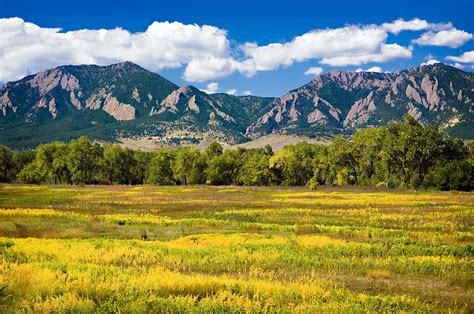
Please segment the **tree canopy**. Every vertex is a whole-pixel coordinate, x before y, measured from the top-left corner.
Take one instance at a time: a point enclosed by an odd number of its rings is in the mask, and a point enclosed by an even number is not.
[[[408,114],[402,122],[394,122],[385,127],[363,129],[355,133],[351,139],[339,136],[326,144],[312,144],[305,142],[289,145],[276,153],[269,147],[254,149],[224,149],[222,145],[216,142],[211,143],[203,153],[197,147],[163,148],[150,152],[134,151],[115,144],[98,145],[86,137],[81,137],[68,143],[56,142],[39,145],[34,151],[14,151],[0,144],[0,182],[9,182],[71,184],[138,184],[179,185],[198,184],[221,185],[307,185],[313,188],[326,184],[348,184],[372,186],[427,188],[436,188],[444,190],[472,190],[474,186],[474,145],[457,139],[446,138],[437,128],[420,124]]]

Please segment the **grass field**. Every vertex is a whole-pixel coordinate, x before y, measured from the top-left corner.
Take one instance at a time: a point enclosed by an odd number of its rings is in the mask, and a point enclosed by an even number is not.
[[[474,312],[474,194],[345,188],[322,188],[317,191],[300,188],[267,187],[263,188],[222,187],[90,186],[85,187],[5,185],[0,187],[0,312],[28,311],[33,312],[65,311],[80,312],[222,312],[364,312],[368,311],[451,312]]]

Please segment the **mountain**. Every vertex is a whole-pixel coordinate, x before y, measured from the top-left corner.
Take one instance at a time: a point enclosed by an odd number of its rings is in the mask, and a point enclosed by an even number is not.
[[[423,124],[435,124],[450,134],[467,138],[473,138],[474,88],[474,75],[443,64],[428,65],[393,73],[353,72],[332,71],[317,77],[307,84],[280,97],[235,96],[222,93],[207,94],[192,86],[179,87],[161,76],[130,62],[125,62],[107,66],[86,65],[74,66],[62,66],[26,77],[21,80],[5,84],[0,91],[0,142],[13,147],[33,147],[40,143],[56,140],[68,140],[84,134],[101,141],[145,140],[156,145],[195,144],[216,140],[230,144],[235,144],[270,135],[301,135],[314,138],[329,138],[339,134],[349,135],[361,128],[384,125],[395,120],[400,120],[405,113],[409,113]]]
[[[242,141],[245,130],[254,120],[255,115],[264,113],[262,109],[267,107],[273,100],[273,98],[269,98],[249,96],[234,96],[226,94],[215,94],[209,95],[192,86],[184,86],[174,91],[170,94],[158,105],[152,107],[149,116],[156,122],[167,123],[172,122],[166,129],[166,135],[177,135],[176,139],[186,137],[195,143],[204,139],[209,141],[217,140],[234,144]]]
[[[157,74],[148,71],[130,62],[125,62],[105,67],[92,65],[70,66],[63,66],[26,77],[19,81],[6,84],[0,92],[0,101],[1,119],[9,121],[20,120],[27,122],[37,122],[60,118],[70,113],[85,109],[103,111],[117,121],[128,121],[147,114],[148,107],[160,102],[174,90],[179,87]]]
[[[444,64],[433,64],[393,73],[353,72],[332,71],[317,77],[307,84],[286,94],[272,103],[272,108],[246,129],[246,135],[252,138],[257,138],[266,134],[286,134],[315,135],[332,137],[336,134],[350,134],[360,128],[384,125],[394,120],[400,120],[404,114],[408,113],[424,124],[434,124],[458,136],[472,138],[474,134],[473,124],[474,102],[474,75]]]
[[[67,140],[83,135],[105,141],[116,141],[117,139],[146,137],[160,144],[198,143],[204,140],[208,141],[217,140],[230,143],[237,143],[245,140],[245,130],[266,107],[274,98],[247,96],[235,96],[224,94],[209,95],[192,86],[179,87],[159,75],[130,62],[124,62],[108,66],[85,65],[75,66],[62,66],[33,75],[28,76],[21,80],[5,84],[0,91],[0,142],[13,147],[32,147],[44,142],[55,140]]]

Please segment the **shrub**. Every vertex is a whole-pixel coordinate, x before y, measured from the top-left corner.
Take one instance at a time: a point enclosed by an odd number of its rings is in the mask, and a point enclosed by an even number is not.
[[[441,167],[438,167],[435,171],[434,177],[436,187],[442,190],[456,190],[469,191],[473,190],[474,186],[474,166],[467,161],[459,161],[455,160],[455,161],[450,162]]]

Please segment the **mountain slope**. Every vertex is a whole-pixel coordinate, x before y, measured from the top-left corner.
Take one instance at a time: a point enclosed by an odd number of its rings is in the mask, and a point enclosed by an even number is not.
[[[436,64],[393,73],[348,72],[332,71],[317,77],[307,84],[286,94],[272,103],[272,108],[246,129],[246,135],[252,138],[257,138],[266,134],[296,134],[330,136],[337,134],[349,134],[362,127],[384,125],[394,120],[400,120],[404,113],[409,113],[422,123],[436,124],[449,132],[466,137],[473,137],[474,89],[474,75],[443,64]]]
[[[8,83],[0,90],[0,141],[14,147],[31,147],[43,142],[55,140],[68,140],[83,134],[99,140],[112,141],[125,137],[138,137],[145,136],[154,138],[161,144],[195,143],[204,140],[210,141],[215,140],[232,143],[237,143],[245,140],[244,133],[247,126],[254,121],[254,115],[263,113],[262,108],[269,104],[274,98],[247,96],[240,97],[224,94],[209,95],[192,86],[179,87],[159,75],[146,70],[129,61],[108,66],[83,65],[79,66],[63,66],[25,77],[20,81]]]
[[[422,123],[436,124],[450,134],[467,138],[474,138],[474,75],[443,64],[429,65],[393,73],[348,72],[332,71],[317,77],[304,86],[291,91],[279,98],[248,96],[235,96],[222,93],[207,94],[192,86],[179,87],[157,74],[146,70],[130,62],[125,62],[108,66],[83,65],[79,66],[62,66],[30,76],[18,81],[5,84],[0,91],[0,143],[15,147],[33,147],[41,143],[56,140],[67,140],[83,135],[102,141],[145,138],[156,145],[174,145],[205,142],[216,140],[230,144],[236,144],[267,135],[301,135],[314,138],[329,138],[339,134],[349,135],[361,128],[384,125],[409,113]]]
[[[155,73],[150,72],[130,62],[125,62],[104,67],[92,65],[72,66],[63,66],[26,77],[19,81],[6,84],[0,92],[0,119],[11,121],[23,119],[27,122],[43,121],[56,118],[81,110],[102,110],[117,121],[131,120],[148,113],[147,107],[160,102],[174,90],[179,87]]]

